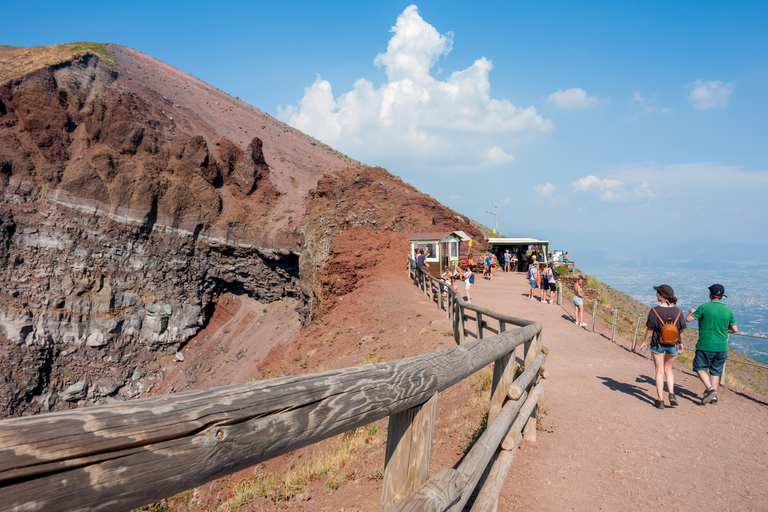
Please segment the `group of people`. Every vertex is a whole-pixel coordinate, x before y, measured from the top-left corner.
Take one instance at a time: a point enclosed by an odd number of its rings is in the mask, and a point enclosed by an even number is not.
[[[699,336],[693,362],[693,369],[705,388],[701,401],[702,405],[718,403],[717,392],[727,356],[728,333],[739,333],[732,310],[722,303],[723,297],[727,297],[723,286],[717,283],[709,287],[709,302],[688,310],[686,315],[676,306],[677,299],[671,286],[663,284],[654,288],[659,305],[651,308],[646,323],[647,330],[643,343],[637,348],[642,352],[646,352],[650,346],[655,368],[655,383],[657,395],[654,406],[659,409],[665,409],[664,384],[666,379],[668,393],[667,400],[670,406],[676,406],[680,404],[674,392],[674,374],[672,370],[674,360],[683,349],[683,332],[687,327],[687,322],[699,321]],[[529,266],[527,275],[530,285],[529,299],[533,300],[538,288],[541,303],[556,304],[557,282],[560,276],[551,262],[546,264],[533,262]],[[465,262],[452,270],[446,269],[442,276],[446,287],[454,287],[454,280],[463,280],[467,302],[471,302],[470,290],[474,282],[473,267],[475,263],[470,255]],[[587,324],[583,321],[584,309],[584,284],[586,277],[580,273],[574,286],[574,322],[584,328]],[[492,279],[495,264],[494,257],[489,253],[483,257],[484,273]],[[517,262],[515,256],[506,252],[504,258],[504,270],[509,271]],[[427,266],[422,248],[415,261],[415,266]]]
[[[679,402],[674,392],[674,375],[672,368],[675,358],[683,349],[683,331],[687,326],[686,322],[699,321],[699,335],[692,367],[705,388],[701,401],[702,404],[718,404],[717,391],[727,357],[728,333],[739,333],[732,310],[722,302],[722,298],[727,296],[723,285],[715,284],[709,287],[709,301],[696,308],[691,308],[685,316],[676,305],[677,299],[671,286],[664,284],[654,287],[659,305],[651,309],[646,324],[648,329],[644,340],[639,349],[644,352],[648,349],[649,343],[656,371],[655,380],[657,395],[654,406],[661,410],[665,408],[663,389],[665,378],[667,383],[668,401],[671,406],[677,406]]]
[[[680,404],[674,392],[674,375],[672,368],[676,356],[684,349],[682,332],[687,328],[687,322],[699,321],[699,335],[692,367],[705,388],[701,404],[718,404],[717,391],[727,356],[728,333],[739,333],[732,310],[722,303],[722,298],[727,297],[723,285],[715,284],[708,288],[710,301],[695,308],[690,308],[686,316],[676,305],[677,300],[672,287],[666,284],[653,287],[659,305],[651,308],[646,323],[647,331],[643,342],[638,348],[643,353],[648,350],[649,342],[655,368],[655,383],[657,394],[654,406],[659,409],[665,409],[664,392],[664,383],[666,379],[668,393],[667,400],[672,407]],[[587,326],[583,321],[584,305],[583,285],[586,277],[580,274],[574,287],[575,324],[582,326]]]
[[[555,304],[556,300],[557,286],[557,282],[559,278],[559,274],[551,262],[550,263],[532,264],[529,267],[526,276],[530,283],[529,299],[533,301],[537,287],[540,291],[540,302],[548,304]]]

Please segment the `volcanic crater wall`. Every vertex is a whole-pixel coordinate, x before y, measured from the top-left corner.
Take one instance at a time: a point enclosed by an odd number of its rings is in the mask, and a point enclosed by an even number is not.
[[[133,368],[155,358],[157,351],[175,351],[204,326],[213,298],[221,292],[245,293],[265,303],[292,296],[308,303],[299,281],[297,254],[266,253],[252,248],[210,245],[175,236],[151,233],[98,216],[74,213],[42,201],[24,202],[0,213],[0,257],[5,269],[0,274],[0,345],[0,415],[4,416],[35,409],[37,404],[46,410],[57,400],[51,395],[58,393],[63,401],[94,400],[115,394],[128,383]],[[87,388],[80,396],[65,392],[68,387],[81,381]],[[131,390],[126,388],[123,398],[131,397]]]
[[[305,321],[309,316],[311,284],[302,283],[299,268],[301,234],[280,233],[281,244],[269,244],[268,220],[279,194],[272,184],[261,140],[256,136],[243,148],[223,137],[212,143],[211,134],[182,132],[156,92],[128,87],[119,77],[119,68],[87,53],[0,84],[0,380],[0,418],[71,406],[83,400],[129,399],[140,391],[131,377],[137,367],[156,358],[158,353],[175,351],[200,330],[211,313],[212,301],[220,293],[246,294],[266,303],[290,297],[299,299]]]

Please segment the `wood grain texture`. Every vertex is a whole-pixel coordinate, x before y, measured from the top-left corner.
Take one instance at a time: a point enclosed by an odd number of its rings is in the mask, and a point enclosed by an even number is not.
[[[525,389],[527,389],[534,378],[539,372],[545,361],[547,356],[542,353],[537,356],[531,365],[526,368],[523,372],[508,388],[508,395],[510,399],[516,399],[520,397]]]
[[[514,401],[508,401],[493,421],[489,425],[470,451],[457,468],[458,472],[464,476],[466,483],[460,498],[449,510],[453,512],[460,512],[469,499],[493,456],[508,432],[516,414],[524,404],[524,399]]]
[[[446,468],[437,473],[434,477],[386,512],[443,512],[454,504],[460,498],[462,489],[467,485],[462,474],[454,469]]]
[[[431,396],[469,376],[537,334],[542,326],[533,324],[505,334],[411,358],[379,364],[189,392],[122,403],[0,421],[0,503],[9,510],[127,510],[160,499],[426,402]]]
[[[494,512],[497,508],[498,497],[502,488],[505,484],[507,476],[511,467],[518,447],[522,438],[522,430],[543,392],[547,381],[543,380],[536,385],[529,396],[526,391],[521,400],[525,401],[502,443],[502,448],[498,454],[472,507],[470,512]]]
[[[437,393],[426,403],[392,415],[389,420],[381,505],[381,510],[386,510],[419,487],[429,479],[436,411]]]
[[[542,378],[533,389],[530,394],[524,395],[525,403],[518,413],[518,415],[503,442],[501,446],[503,450],[510,450],[519,443],[522,430],[524,429],[530,415],[536,406],[546,386],[546,380]]]

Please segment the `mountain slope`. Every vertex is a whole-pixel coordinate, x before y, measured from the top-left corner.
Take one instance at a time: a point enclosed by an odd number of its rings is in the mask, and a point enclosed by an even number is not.
[[[202,344],[213,342],[195,338],[214,316],[222,295],[246,298],[251,312],[277,301],[289,300],[302,326],[325,313],[335,297],[348,293],[378,264],[407,250],[406,239],[412,232],[461,229],[481,240],[482,236],[468,221],[381,169],[367,167],[173,67],[131,49],[115,45],[76,43],[51,47],[21,48],[0,47],[0,368],[0,415],[15,415],[148,394],[153,376],[143,371],[164,354],[171,354],[193,340]],[[256,341],[262,354],[281,337],[272,333]]]

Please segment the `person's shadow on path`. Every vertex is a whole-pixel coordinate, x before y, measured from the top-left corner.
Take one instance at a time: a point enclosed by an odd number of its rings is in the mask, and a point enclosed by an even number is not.
[[[675,383],[675,395],[686,399],[690,401],[696,405],[701,405],[701,396],[682,387],[679,383]],[[655,388],[655,380],[647,375],[642,375],[637,378],[637,382],[649,384]],[[665,384],[665,388],[668,390]]]
[[[614,391],[618,391],[627,394],[647,403],[652,404],[656,400],[646,393],[645,390],[632,384],[623,383],[609,377],[602,377],[598,376],[597,378],[603,381],[602,383],[610,389]]]

